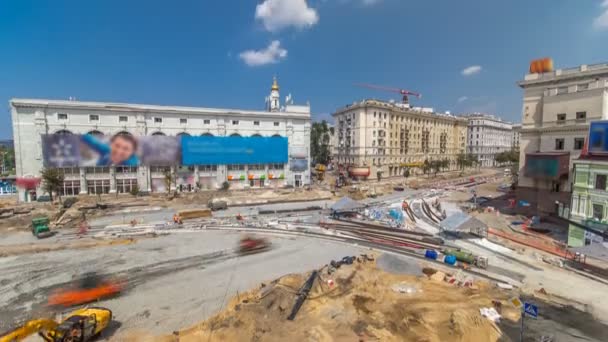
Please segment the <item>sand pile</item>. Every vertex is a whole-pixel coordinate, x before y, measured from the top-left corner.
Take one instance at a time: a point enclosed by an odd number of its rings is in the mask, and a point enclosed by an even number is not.
[[[493,306],[492,301],[501,301],[503,317],[519,319],[517,309],[507,307],[508,294],[482,282],[475,283],[472,288],[463,288],[447,284],[440,275],[434,273],[432,278],[425,276],[419,277],[389,274],[377,268],[374,261],[366,261],[342,266],[330,275],[324,267],[315,282],[308,297],[294,321],[287,320],[296,299],[298,290],[308,278],[309,274],[288,275],[232,299],[224,311],[189,329],[175,333],[171,336],[150,338],[149,340],[186,342],[191,341],[427,341],[496,341],[503,335],[497,325],[480,315],[480,308]],[[140,334],[137,340],[143,340]]]

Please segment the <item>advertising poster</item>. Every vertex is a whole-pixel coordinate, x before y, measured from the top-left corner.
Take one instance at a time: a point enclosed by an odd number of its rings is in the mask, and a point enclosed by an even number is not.
[[[180,158],[180,142],[178,137],[160,136],[148,136],[138,137],[125,133],[119,133],[112,136],[104,136],[88,134],[82,135],[64,134],[42,135],[42,140],[44,164],[47,167],[59,167],[126,166],[151,165],[166,166],[179,164]]]
[[[287,163],[288,159],[288,140],[284,137],[218,137],[200,136],[196,137],[188,136],[183,136],[181,141],[182,147],[182,165],[203,165],[254,164]]]
[[[594,121],[596,122],[591,122],[589,130],[589,143],[588,150],[590,154],[608,154],[608,121]]]

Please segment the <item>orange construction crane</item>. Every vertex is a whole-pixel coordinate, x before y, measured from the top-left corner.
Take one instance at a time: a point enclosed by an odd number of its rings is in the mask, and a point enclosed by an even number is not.
[[[409,100],[408,95],[415,96],[420,99],[422,95],[419,93],[403,89],[396,88],[369,84],[363,83],[357,83],[354,85],[361,87],[395,93],[402,95],[402,103],[405,104],[409,104]]]

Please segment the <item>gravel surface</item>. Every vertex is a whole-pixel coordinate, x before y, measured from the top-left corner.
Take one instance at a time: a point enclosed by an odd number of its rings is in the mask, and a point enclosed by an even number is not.
[[[120,331],[139,329],[155,334],[165,333],[185,328],[219,311],[230,297],[285,274],[304,272],[344,256],[361,254],[364,250],[343,244],[300,237],[296,239],[272,237],[272,249],[261,253],[241,256],[233,252],[239,238],[239,233],[209,231],[207,232],[178,234],[142,240],[135,244],[80,250],[65,250],[54,252],[0,258],[0,320],[0,331],[4,331],[18,322],[31,318],[40,312],[49,292],[58,287],[66,286],[86,272],[95,271],[104,274],[124,276],[129,279],[129,290],[116,298],[101,301],[97,304],[110,308],[121,326]]]

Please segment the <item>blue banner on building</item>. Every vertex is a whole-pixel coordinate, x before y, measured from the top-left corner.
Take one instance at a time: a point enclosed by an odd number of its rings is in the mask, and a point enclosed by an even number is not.
[[[280,163],[287,163],[288,159],[288,139],[283,137],[243,137],[183,136],[181,141],[182,149],[182,165],[209,165],[232,164],[257,164]]]
[[[589,142],[588,149],[589,153],[594,154],[608,154],[608,121],[596,121],[590,123],[589,136]]]

